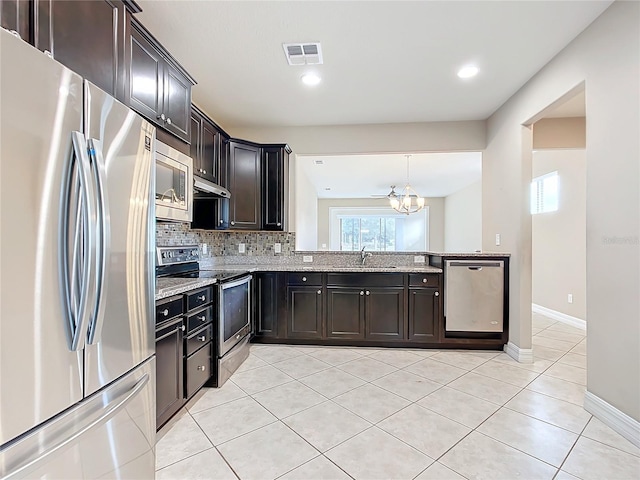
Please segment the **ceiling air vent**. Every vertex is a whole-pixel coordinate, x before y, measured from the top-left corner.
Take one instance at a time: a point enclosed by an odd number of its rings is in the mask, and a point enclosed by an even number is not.
[[[283,44],[283,48],[289,65],[317,65],[323,63],[322,52],[320,43],[292,43],[288,44]]]
[[[324,165],[324,164],[323,160],[314,160],[314,163],[317,165]]]

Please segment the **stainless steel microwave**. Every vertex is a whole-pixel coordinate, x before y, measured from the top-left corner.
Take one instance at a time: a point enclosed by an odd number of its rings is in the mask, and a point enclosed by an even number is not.
[[[193,213],[193,163],[192,158],[167,145],[156,140],[155,169],[156,191],[155,196],[156,218],[160,220],[179,222],[191,222]]]

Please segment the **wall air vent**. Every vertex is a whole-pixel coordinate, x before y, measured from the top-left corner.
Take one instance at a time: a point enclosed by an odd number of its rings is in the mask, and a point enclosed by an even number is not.
[[[295,43],[283,44],[283,48],[289,65],[315,65],[322,64],[323,62],[321,46],[319,42],[315,43]]]
[[[317,165],[324,165],[324,164],[323,160],[314,160],[314,163]]]

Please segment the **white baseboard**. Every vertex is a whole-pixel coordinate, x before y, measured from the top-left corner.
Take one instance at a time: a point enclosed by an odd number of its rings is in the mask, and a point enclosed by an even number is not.
[[[582,319],[565,314],[536,304],[532,304],[532,312],[541,314],[561,322],[581,329],[586,331],[586,321]]]
[[[504,350],[507,354],[520,363],[533,363],[533,349],[523,349],[517,346],[511,342],[509,342],[504,346]]]
[[[637,447],[640,448],[640,422],[637,421],[594,394],[586,390],[584,401],[584,408],[596,417],[628,440]]]

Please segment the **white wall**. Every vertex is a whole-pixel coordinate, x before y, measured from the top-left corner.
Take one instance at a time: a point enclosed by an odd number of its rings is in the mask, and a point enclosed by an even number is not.
[[[321,247],[323,243],[330,249],[330,209],[337,207],[350,207],[363,208],[367,207],[376,208],[385,208],[389,207],[389,201],[385,198],[375,198],[371,199],[318,199],[318,246]],[[441,251],[444,247],[444,202],[443,198],[437,197],[435,198],[425,198],[425,205],[429,207],[429,239],[428,250],[433,251]]]
[[[294,168],[295,189],[293,206],[290,212],[295,212],[295,216],[296,250],[317,250],[318,226],[318,200],[315,188],[302,168]]]
[[[640,2],[615,2],[579,36],[552,60],[487,120],[487,148],[483,155],[483,248],[511,252],[510,301],[510,341],[520,348],[531,348],[531,218],[528,207],[532,165],[532,132],[521,125],[534,122],[543,116],[540,112],[564,95],[584,83],[586,87],[587,233],[587,354],[587,391],[640,422],[640,259],[640,144],[637,137],[640,127],[640,77],[639,70],[640,48]],[[495,233],[502,233],[502,246],[494,247]]]
[[[444,198],[444,252],[471,252],[482,249],[482,182],[478,181]]]
[[[586,153],[584,149],[563,149],[561,150],[538,150],[533,152],[533,178],[554,171],[558,172],[559,195],[558,210],[554,212],[541,213],[532,216],[532,299],[533,303],[586,321]],[[570,292],[573,296],[573,303],[568,303],[567,296]]]

